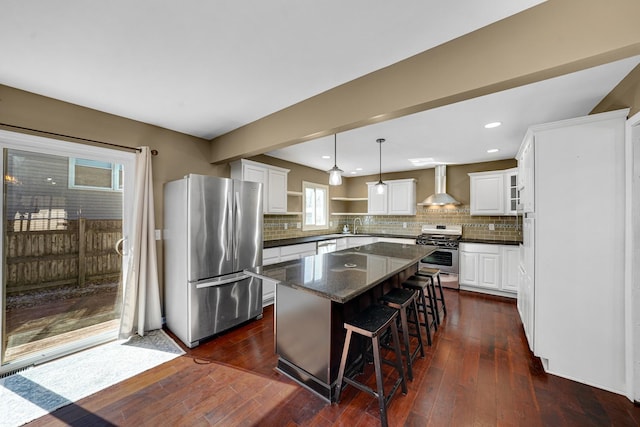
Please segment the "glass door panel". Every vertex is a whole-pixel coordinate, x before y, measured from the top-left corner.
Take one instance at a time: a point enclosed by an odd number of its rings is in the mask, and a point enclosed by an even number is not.
[[[3,218],[2,344],[2,365],[48,353],[55,349],[87,341],[98,335],[112,334],[115,338],[119,324],[122,289],[121,271],[123,259],[116,248],[123,237],[123,165],[117,161],[72,156],[3,148],[4,185]]]

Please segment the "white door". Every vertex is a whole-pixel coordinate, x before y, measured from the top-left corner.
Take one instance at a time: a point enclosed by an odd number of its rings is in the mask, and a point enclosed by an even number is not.
[[[3,243],[0,248],[3,266],[1,270],[2,304],[0,352],[1,358],[0,373],[14,370],[26,365],[50,359],[116,338],[119,325],[123,281],[122,274],[128,263],[126,239],[128,235],[135,160],[135,153],[94,147],[16,133],[0,131],[0,147],[4,156],[0,165],[5,182],[2,187]]]

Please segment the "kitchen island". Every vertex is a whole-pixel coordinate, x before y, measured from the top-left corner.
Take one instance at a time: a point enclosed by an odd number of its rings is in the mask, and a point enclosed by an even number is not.
[[[420,259],[435,251],[436,247],[381,242],[331,253],[317,255],[248,270],[247,274],[276,281],[275,318],[275,350],[278,355],[278,370],[329,401],[335,401],[335,386],[345,334],[344,323],[375,302],[392,287],[399,287],[407,278],[416,273]]]

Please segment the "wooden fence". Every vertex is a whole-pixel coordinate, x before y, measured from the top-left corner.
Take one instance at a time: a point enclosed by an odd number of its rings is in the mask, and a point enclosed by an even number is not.
[[[96,220],[80,219],[66,222],[66,230],[30,231],[13,231],[26,228],[14,223],[18,221],[8,221],[5,250],[6,262],[6,289],[9,294],[67,285],[79,285],[103,281],[116,281],[120,279],[121,259],[114,247],[122,236],[122,220]]]

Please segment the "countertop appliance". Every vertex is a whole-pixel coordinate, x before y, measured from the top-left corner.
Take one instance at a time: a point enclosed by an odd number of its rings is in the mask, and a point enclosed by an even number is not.
[[[421,235],[416,238],[416,244],[438,246],[437,250],[420,261],[419,267],[438,268],[441,272],[441,280],[442,286],[455,289],[459,289],[458,273],[459,275],[459,241],[462,235],[462,225],[423,225],[421,229]]]
[[[166,183],[164,189],[165,314],[167,327],[190,348],[197,346],[200,341],[250,319],[262,317],[262,280],[244,275],[243,269],[262,265],[262,251],[263,207],[262,184],[202,175],[190,174],[182,179]]]

